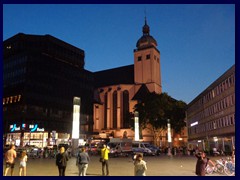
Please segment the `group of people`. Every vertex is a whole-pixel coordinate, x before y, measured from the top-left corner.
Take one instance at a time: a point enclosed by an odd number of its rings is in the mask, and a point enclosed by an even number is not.
[[[76,164],[78,167],[79,172],[79,176],[86,176],[87,171],[90,158],[84,146],[79,152],[76,159]],[[210,163],[214,167],[214,163],[208,158],[204,152],[200,152],[195,155],[197,159],[196,168],[195,172],[197,176],[205,176],[205,169],[208,163]],[[15,145],[11,144],[9,149],[5,154],[5,161],[6,163],[4,171],[4,176],[6,176],[9,170],[10,169],[11,169],[10,174],[13,175],[13,172],[15,163],[15,159],[17,156],[15,149]],[[146,176],[146,172],[147,168],[146,161],[143,160],[143,155],[140,153],[133,156],[134,171],[134,175],[137,176]],[[67,165],[68,158],[68,154],[64,152],[66,148],[62,147],[59,149],[59,153],[56,156],[56,166],[58,167],[59,175],[60,176],[65,176],[65,172]],[[109,147],[104,144],[102,150],[101,148],[101,152],[102,174],[103,176],[107,175],[108,177],[109,173],[109,157],[108,155],[110,151]],[[19,176],[26,176],[26,163],[28,158],[26,152],[27,151],[22,151],[20,158],[19,172]],[[235,148],[232,155],[235,161]]]
[[[77,155],[76,162],[76,166],[78,166],[79,174],[77,175],[82,176],[86,176],[86,171],[87,173],[88,166],[90,159],[90,158],[84,146],[79,152]],[[59,172],[59,176],[65,176],[65,172],[67,164],[68,158],[67,152],[66,154],[65,151],[64,147],[61,147],[59,152],[56,156],[56,164],[58,168]],[[137,176],[146,176],[146,172],[147,168],[146,163],[143,159],[143,155],[141,154],[136,154],[136,155],[134,158],[134,175]],[[109,157],[108,155],[110,151],[109,147],[104,144],[102,149],[101,150],[101,158],[100,156],[102,167],[102,176],[109,176]]]
[[[6,166],[5,164],[4,174],[2,175],[7,176],[9,169],[11,169],[10,172],[11,176],[13,176],[13,174],[15,163],[15,159],[17,156],[15,149],[15,145],[11,143],[10,148],[5,154],[5,160]],[[22,151],[20,158],[19,172],[19,176],[26,176],[26,163],[28,158],[26,152],[27,151]]]

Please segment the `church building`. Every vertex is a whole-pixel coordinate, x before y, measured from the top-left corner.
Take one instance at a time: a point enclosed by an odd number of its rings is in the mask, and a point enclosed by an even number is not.
[[[142,35],[136,43],[136,49],[134,49],[134,64],[117,68],[100,71],[94,73],[95,89],[94,96],[95,98],[93,119],[94,123],[93,132],[99,132],[100,137],[104,138],[107,137],[122,138],[124,133],[130,138],[134,139],[134,131],[131,127],[131,120],[130,114],[134,112],[134,107],[143,96],[149,92],[162,93],[160,60],[160,52],[157,48],[157,42],[150,34],[150,28],[145,17],[145,23],[142,29]],[[142,133],[144,141],[153,141],[151,134],[144,129]]]

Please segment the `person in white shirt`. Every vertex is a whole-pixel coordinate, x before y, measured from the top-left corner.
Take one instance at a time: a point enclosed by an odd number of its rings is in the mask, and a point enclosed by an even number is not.
[[[143,159],[143,155],[141,154],[137,154],[134,164],[134,175],[137,176],[146,176],[146,172],[147,168],[146,163]]]

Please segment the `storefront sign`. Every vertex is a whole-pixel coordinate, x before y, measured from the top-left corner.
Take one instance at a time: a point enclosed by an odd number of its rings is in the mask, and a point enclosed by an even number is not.
[[[10,126],[10,132],[19,131],[20,131],[20,126],[18,126],[15,124],[11,125]]]
[[[44,128],[37,128],[37,131],[40,132],[44,132]]]
[[[32,125],[33,124],[29,125],[30,132],[33,132],[37,130],[38,126],[38,124]]]

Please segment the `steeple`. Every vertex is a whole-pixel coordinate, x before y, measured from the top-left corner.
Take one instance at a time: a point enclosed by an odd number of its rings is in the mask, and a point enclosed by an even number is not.
[[[160,59],[160,52],[157,48],[157,42],[150,34],[150,28],[147,22],[146,14],[145,13],[144,25],[142,26],[142,30],[143,34],[142,35],[137,42],[136,47],[137,47],[134,51],[134,80],[135,84],[140,85],[144,84],[149,91],[150,92],[161,93],[162,91],[161,80]],[[137,93],[137,94],[142,93],[142,90]],[[139,98],[134,96],[135,100]],[[143,96],[145,95],[144,93]]]
[[[142,31],[144,36],[149,35],[150,29],[150,28],[147,24],[147,20],[145,15],[145,25],[143,27]]]
[[[138,40],[136,45],[137,49],[140,49],[148,47],[155,46],[155,47],[157,46],[157,42],[150,34],[150,28],[147,23],[147,19],[145,15],[145,23],[142,29],[143,34],[141,38]]]

